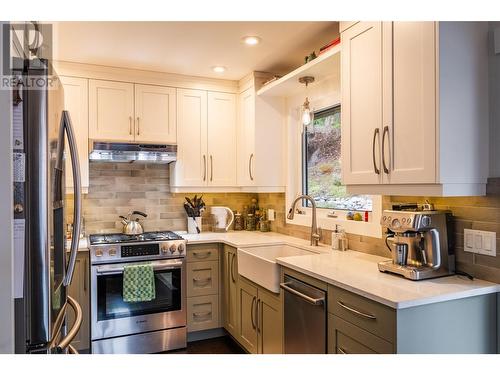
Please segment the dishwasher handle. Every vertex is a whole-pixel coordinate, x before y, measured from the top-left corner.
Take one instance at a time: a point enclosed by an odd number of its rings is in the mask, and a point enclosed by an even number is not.
[[[294,289],[295,288],[290,287],[291,283],[287,282],[283,283],[280,283],[280,288],[297,296],[314,305],[320,305],[324,304],[325,300],[325,298],[324,297],[318,298],[314,298],[307,295]]]

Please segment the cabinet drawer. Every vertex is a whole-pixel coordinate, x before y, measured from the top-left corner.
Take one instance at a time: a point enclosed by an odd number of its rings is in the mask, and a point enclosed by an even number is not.
[[[328,285],[328,312],[333,314],[363,329],[391,342],[395,342],[396,320],[396,311],[392,308],[337,287]]]
[[[390,343],[342,319],[329,313],[328,322],[329,331],[328,344],[328,353],[335,354],[390,354],[394,352],[393,345]]]
[[[189,297],[211,295],[218,294],[219,272],[218,265],[218,261],[210,261],[206,262],[196,262],[187,264],[187,296]]]
[[[209,296],[204,296],[192,297],[187,299],[187,326],[189,332],[217,328],[219,327],[219,312],[218,295],[211,295]]]
[[[211,244],[205,245],[194,245],[188,246],[187,253],[187,263],[193,262],[214,261],[218,260],[218,252],[219,252],[217,244]]]

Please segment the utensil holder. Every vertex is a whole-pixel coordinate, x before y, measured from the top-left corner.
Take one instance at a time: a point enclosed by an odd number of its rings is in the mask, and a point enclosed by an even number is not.
[[[201,216],[197,216],[199,217],[194,217],[195,220],[193,220],[193,217],[188,217],[187,219],[187,223],[188,233],[191,234],[198,234],[196,227],[197,225],[201,233],[202,229],[202,220]]]

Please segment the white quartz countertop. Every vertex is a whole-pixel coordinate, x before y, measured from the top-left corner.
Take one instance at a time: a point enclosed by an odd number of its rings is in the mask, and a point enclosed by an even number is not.
[[[311,246],[309,241],[273,232],[243,231],[231,231],[229,232],[203,232],[199,234],[188,234],[185,232],[176,232],[188,241],[188,244],[192,244],[215,243],[213,242],[223,243],[233,247],[247,247],[286,244],[293,245],[315,252],[320,253],[331,252],[331,248],[327,245],[321,244],[317,247]]]
[[[493,293],[500,292],[500,285],[477,279],[471,280],[462,276],[452,276],[420,281],[411,281],[398,276],[378,272],[377,263],[389,259],[354,251],[339,252],[331,250],[329,246],[311,247],[308,241],[272,232],[265,233],[240,231],[223,233],[206,232],[198,234],[189,234],[178,232],[181,236],[188,240],[188,244],[210,243],[219,242],[235,247],[247,247],[268,245],[285,244],[292,245],[317,252],[317,254],[277,258],[277,263],[325,282],[345,289],[396,309],[400,309]]]
[[[463,276],[452,276],[426,280],[414,281],[390,274],[380,272],[377,267],[377,263],[388,259],[382,257],[351,251],[342,252],[332,251],[327,254],[323,254],[278,258],[277,263],[329,283],[397,309],[401,309],[439,302],[493,293],[500,291],[500,285],[478,279],[470,280]]]

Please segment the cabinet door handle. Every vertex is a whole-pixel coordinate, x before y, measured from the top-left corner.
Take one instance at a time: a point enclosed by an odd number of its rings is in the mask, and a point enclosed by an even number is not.
[[[87,268],[88,266],[87,261],[87,257],[85,257],[84,268],[84,290],[86,293],[87,289],[87,271],[88,273]]]
[[[339,353],[342,354],[348,354],[348,352],[346,350],[341,347],[337,347]]]
[[[140,121],[139,123],[140,118],[138,116],[137,119],[137,135],[140,135]]]
[[[389,170],[386,164],[385,159],[385,138],[386,134],[389,135],[389,127],[387,126],[385,126],[383,130],[382,143],[382,160],[384,173],[389,174]]]
[[[206,164],[206,157],[207,156],[203,155],[203,162],[204,170],[203,177],[203,181],[206,181],[206,175],[207,171]]]
[[[129,116],[129,135],[132,135],[132,116]]]
[[[231,253],[229,253],[231,257],[231,261],[230,270],[231,278],[233,283],[236,283],[236,280],[234,276],[234,263],[236,255]]]
[[[374,170],[376,174],[380,174],[380,169],[377,167],[376,160],[375,150],[376,140],[379,135],[379,128],[376,128],[374,132],[372,144],[372,155]]]
[[[252,328],[255,329],[256,329],[256,325],[254,321],[254,305],[256,301],[256,297],[254,296],[252,300],[251,309],[251,320]]]
[[[261,316],[260,318],[261,310],[261,303],[260,299],[257,299],[256,308],[256,320],[257,332],[260,332]]]
[[[338,304],[343,308],[362,317],[373,320],[376,320],[376,316],[362,312],[344,304],[342,301],[338,301]]]
[[[211,171],[210,180],[212,183],[213,179],[213,159],[211,154],[210,156],[210,165]]]
[[[252,173],[252,162],[254,155],[253,153],[252,153],[249,158],[249,176],[251,181],[255,180],[254,179]]]

